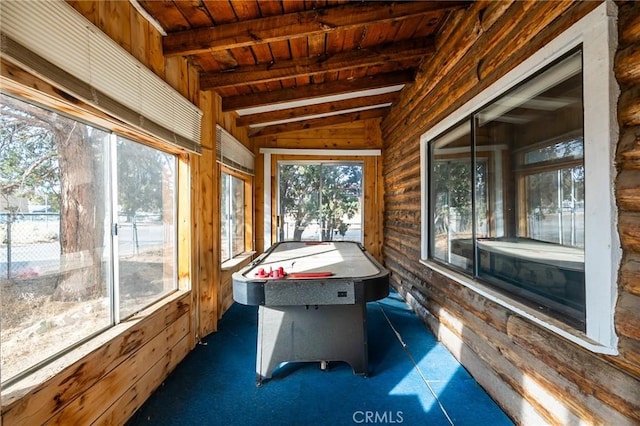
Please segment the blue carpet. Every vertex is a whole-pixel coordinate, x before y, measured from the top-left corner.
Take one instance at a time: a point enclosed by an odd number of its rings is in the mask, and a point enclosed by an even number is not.
[[[277,369],[272,379],[257,387],[255,371],[257,328],[257,308],[234,304],[219,323],[219,331],[207,337],[194,349],[129,421],[129,425],[330,425],[380,424],[426,425],[513,425],[511,421],[447,350],[439,343],[395,292],[388,297],[368,304],[369,377],[356,376],[347,363],[331,363],[328,371],[322,371],[317,363],[288,363]]]

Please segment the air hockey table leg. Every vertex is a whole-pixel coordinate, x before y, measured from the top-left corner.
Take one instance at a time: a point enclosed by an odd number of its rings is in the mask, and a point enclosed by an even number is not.
[[[283,362],[322,362],[345,361],[352,367],[354,374],[367,376],[368,350],[366,328],[366,304],[349,305],[295,306],[260,306],[258,313],[258,335],[256,365],[256,375],[258,384],[273,377],[273,371]]]

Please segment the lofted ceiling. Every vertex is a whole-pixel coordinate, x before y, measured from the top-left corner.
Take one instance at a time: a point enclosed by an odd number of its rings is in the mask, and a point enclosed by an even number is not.
[[[221,97],[223,111],[237,111],[237,126],[247,126],[251,136],[263,136],[384,116],[407,84],[412,82],[420,65],[434,57],[439,33],[450,21],[451,12],[469,5],[469,1],[408,1],[396,2],[329,0],[242,0],[131,1],[163,34],[163,53],[166,57],[183,56],[200,70],[200,89],[216,91]]]

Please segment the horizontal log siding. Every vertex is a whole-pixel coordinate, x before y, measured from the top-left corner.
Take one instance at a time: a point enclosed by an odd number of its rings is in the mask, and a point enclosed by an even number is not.
[[[619,299],[616,311],[616,325],[619,338],[619,356],[597,355],[522,318],[420,263],[421,234],[419,141],[420,135],[499,78],[599,4],[592,2],[487,2],[479,1],[449,17],[469,30],[440,35],[436,43],[437,49],[452,52],[441,61],[431,61],[423,66],[411,88],[406,91],[383,122],[385,207],[383,252],[385,264],[392,272],[392,284],[434,332],[517,423],[537,423],[543,420],[551,423],[568,424],[584,421],[597,424],[626,424],[640,422],[640,139],[638,46],[640,42],[640,2],[620,2],[619,23],[620,44],[616,58],[615,70],[622,90],[619,103],[620,140],[617,151],[619,173],[616,188],[619,210],[619,229],[624,252],[619,275]]]

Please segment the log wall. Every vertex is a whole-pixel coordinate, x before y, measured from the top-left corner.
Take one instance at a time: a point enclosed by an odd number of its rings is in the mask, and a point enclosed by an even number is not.
[[[180,232],[178,278],[180,291],[137,316],[99,336],[52,364],[13,386],[2,390],[0,425],[32,424],[123,424],[142,404],[195,345],[200,338],[216,330],[218,319],[228,304],[219,290],[221,276],[219,243],[219,168],[215,158],[215,123],[219,124],[241,141],[248,145],[246,130],[235,127],[235,115],[221,112],[221,100],[217,95],[199,90],[198,71],[181,58],[164,58],[162,54],[162,37],[127,1],[68,1],[72,6],[140,61],[203,111],[202,155],[180,154],[179,174],[187,178],[179,193],[179,225]],[[53,99],[59,92],[29,74],[3,63],[3,76],[29,88],[31,98],[35,91],[42,91]],[[60,98],[61,105],[67,100]]]
[[[410,90],[405,90],[383,123],[385,202],[383,260],[392,273],[392,284],[450,350],[515,421],[521,424],[573,424],[581,421],[596,424],[638,424],[640,420],[640,233],[640,64],[638,53],[640,44],[640,2],[619,2],[619,46],[615,64],[616,75],[622,90],[618,105],[620,132],[617,154],[618,176],[615,189],[619,208],[619,231],[623,248],[615,322],[619,341],[619,356],[598,355],[538,326],[421,264],[420,189],[420,136],[597,6],[599,2],[502,2],[478,1],[450,18],[468,31],[440,35],[436,43],[438,50],[453,52],[439,61],[431,61],[423,66]]]

